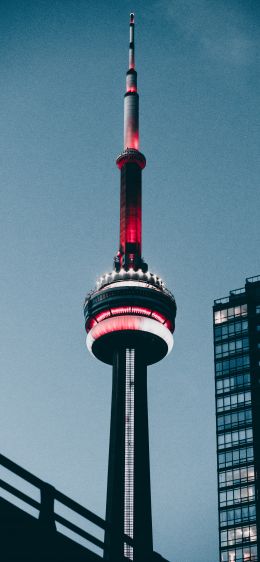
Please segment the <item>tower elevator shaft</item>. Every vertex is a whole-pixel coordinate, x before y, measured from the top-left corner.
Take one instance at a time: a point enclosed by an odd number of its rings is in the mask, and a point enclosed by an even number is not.
[[[108,528],[105,541],[107,551],[109,555],[108,559],[116,562],[125,558],[139,562],[151,560],[153,551],[150,482],[149,449],[148,422],[147,387],[147,367],[142,356],[142,349],[137,347],[123,347],[114,352],[112,398],[109,459],[106,520]],[[128,544],[124,538],[126,536],[133,540],[133,545]]]

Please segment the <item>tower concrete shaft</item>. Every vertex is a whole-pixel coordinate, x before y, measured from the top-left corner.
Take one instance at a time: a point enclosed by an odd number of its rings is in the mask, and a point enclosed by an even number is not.
[[[149,448],[147,398],[147,367],[142,355],[142,348],[132,347],[121,347],[114,353],[110,441],[107,498],[106,520],[110,529],[106,537],[106,544],[109,560],[121,560],[124,556],[130,560],[143,561],[145,556],[147,561],[152,560],[153,545],[152,540],[151,498],[150,487]],[[123,540],[123,535],[130,537],[133,541],[133,547]]]

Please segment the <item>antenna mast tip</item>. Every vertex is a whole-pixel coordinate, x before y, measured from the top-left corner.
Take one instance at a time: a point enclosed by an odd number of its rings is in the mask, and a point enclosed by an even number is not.
[[[134,13],[130,13],[130,25],[131,23],[134,24]]]

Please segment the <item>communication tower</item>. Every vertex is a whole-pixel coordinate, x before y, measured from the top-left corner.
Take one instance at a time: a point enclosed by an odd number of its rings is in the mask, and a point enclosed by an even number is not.
[[[145,157],[139,150],[139,98],[137,90],[137,73],[135,69],[134,14],[130,14],[129,67],[126,74],[126,92],[124,98],[124,149],[116,161],[121,176],[120,197],[120,235],[119,250],[114,260],[113,271],[102,276],[94,289],[86,298],[84,310],[88,349],[98,359],[113,366],[113,377],[106,517],[108,528],[105,540],[106,548],[105,559],[115,562],[124,558],[140,562],[152,560],[153,552],[149,456],[147,393],[147,366],[158,362],[171,351],[173,344],[173,334],[175,326],[176,304],[173,296],[159,277],[148,270],[148,266],[142,258],[142,216],[141,211],[142,189],[142,171],[147,163]]]

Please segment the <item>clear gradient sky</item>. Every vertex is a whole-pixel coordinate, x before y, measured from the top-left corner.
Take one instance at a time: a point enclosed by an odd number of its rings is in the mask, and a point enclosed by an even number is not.
[[[129,11],[136,13],[136,53],[140,100],[141,149],[148,159],[143,175],[143,250],[150,270],[161,275],[176,297],[178,309],[174,352],[158,365],[149,368],[149,407],[151,474],[154,538],[155,549],[173,562],[217,562],[217,500],[212,323],[212,301],[243,285],[246,276],[259,274],[259,122],[259,39],[260,3],[252,0],[178,0],[122,1],[52,0],[1,0],[0,7],[1,220],[1,266],[0,287],[1,309],[1,383],[0,406],[1,452],[103,517],[105,508],[112,370],[90,356],[85,347],[83,304],[85,294],[94,286],[97,276],[112,268],[112,259],[118,248],[119,218],[119,173],[114,162],[123,145],[123,97],[127,64]]]

